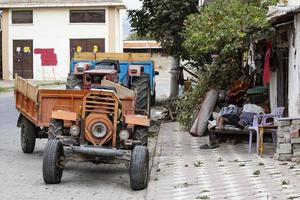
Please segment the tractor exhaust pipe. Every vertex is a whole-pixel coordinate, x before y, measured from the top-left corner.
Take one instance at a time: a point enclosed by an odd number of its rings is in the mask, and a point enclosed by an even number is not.
[[[93,147],[77,146],[73,146],[72,149],[74,153],[79,154],[87,155],[91,156],[108,157],[121,157],[125,155],[127,151],[115,149],[111,149],[99,148]]]

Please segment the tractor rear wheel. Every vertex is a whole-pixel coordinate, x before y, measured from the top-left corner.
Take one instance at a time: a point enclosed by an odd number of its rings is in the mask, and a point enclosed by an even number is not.
[[[82,76],[71,73],[68,75],[66,89],[69,90],[81,90],[82,88],[82,82],[83,82],[82,78],[83,78]]]
[[[36,126],[30,121],[24,117],[22,118],[21,127],[21,146],[24,153],[31,153],[34,151],[35,145],[36,140],[37,130]]]
[[[134,129],[134,133],[133,138],[134,140],[138,140],[140,141],[140,145],[143,146],[147,146],[148,144],[148,127],[140,126],[135,126]]]
[[[61,182],[62,175],[64,166],[64,152],[62,143],[58,140],[54,139],[55,140],[49,140],[47,144],[44,152],[43,165],[43,178],[45,183],[48,184],[57,184]]]
[[[139,77],[135,77],[132,82],[131,89],[137,92],[137,98],[135,108],[138,109],[142,109],[147,111],[149,116],[150,114],[151,105],[151,100],[150,87],[149,76],[146,74],[144,74]]]
[[[146,146],[135,146],[132,152],[130,166],[130,184],[132,189],[135,190],[141,190],[147,187],[148,183],[149,171],[149,152]]]
[[[48,137],[50,139],[55,139],[56,136],[64,134],[63,133],[63,121],[61,120],[51,119],[49,124]]]

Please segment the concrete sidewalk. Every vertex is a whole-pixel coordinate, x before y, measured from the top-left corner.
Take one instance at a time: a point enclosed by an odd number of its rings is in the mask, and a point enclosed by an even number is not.
[[[248,154],[247,150],[248,144],[242,144],[234,145],[231,143],[223,143],[219,148],[211,150],[200,150],[200,145],[207,143],[208,138],[198,138],[192,137],[187,133],[181,131],[178,123],[170,123],[166,124],[162,124],[159,135],[151,178],[147,191],[147,200],[162,200],[166,199],[179,200],[184,199],[188,200],[195,199],[250,199],[262,199],[266,200],[275,199],[300,199],[300,166],[293,163],[275,161],[269,154],[261,158],[255,154]]]
[[[15,87],[14,86],[14,81],[8,81],[0,80],[0,88],[6,88],[7,89]]]

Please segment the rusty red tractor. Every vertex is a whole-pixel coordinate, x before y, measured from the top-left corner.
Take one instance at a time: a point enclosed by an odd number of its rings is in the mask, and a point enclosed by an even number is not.
[[[122,162],[126,164],[130,164],[130,185],[133,190],[140,190],[147,187],[149,170],[149,154],[147,146],[148,140],[148,129],[150,122],[145,110],[134,110],[136,98],[136,93],[111,81],[103,80],[102,85],[109,85],[111,88],[103,89],[79,90],[58,90],[40,89],[36,88],[26,81],[17,76],[15,92],[17,109],[20,113],[18,124],[21,129],[21,142],[24,153],[29,153],[33,152],[36,138],[45,137],[49,139],[44,152],[43,165],[43,178],[46,184],[57,184],[61,182],[64,167],[68,160],[92,162],[96,164],[104,163],[116,164],[116,162]]]

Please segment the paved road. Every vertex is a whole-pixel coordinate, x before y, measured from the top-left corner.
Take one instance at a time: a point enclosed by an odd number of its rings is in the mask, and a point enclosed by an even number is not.
[[[37,144],[34,153],[29,155],[23,154],[20,148],[20,129],[15,127],[18,115],[14,107],[14,98],[12,93],[0,94],[0,134],[1,138],[0,147],[0,200],[21,199],[78,199],[112,199],[117,200],[122,199],[127,200],[137,200],[144,199],[146,191],[137,192],[130,190],[128,169],[123,165],[95,165],[91,163],[84,163],[68,162],[64,171],[61,185],[45,185],[42,178],[42,166],[43,152],[46,140],[37,140]],[[154,147],[154,140],[151,148],[152,154]]]

